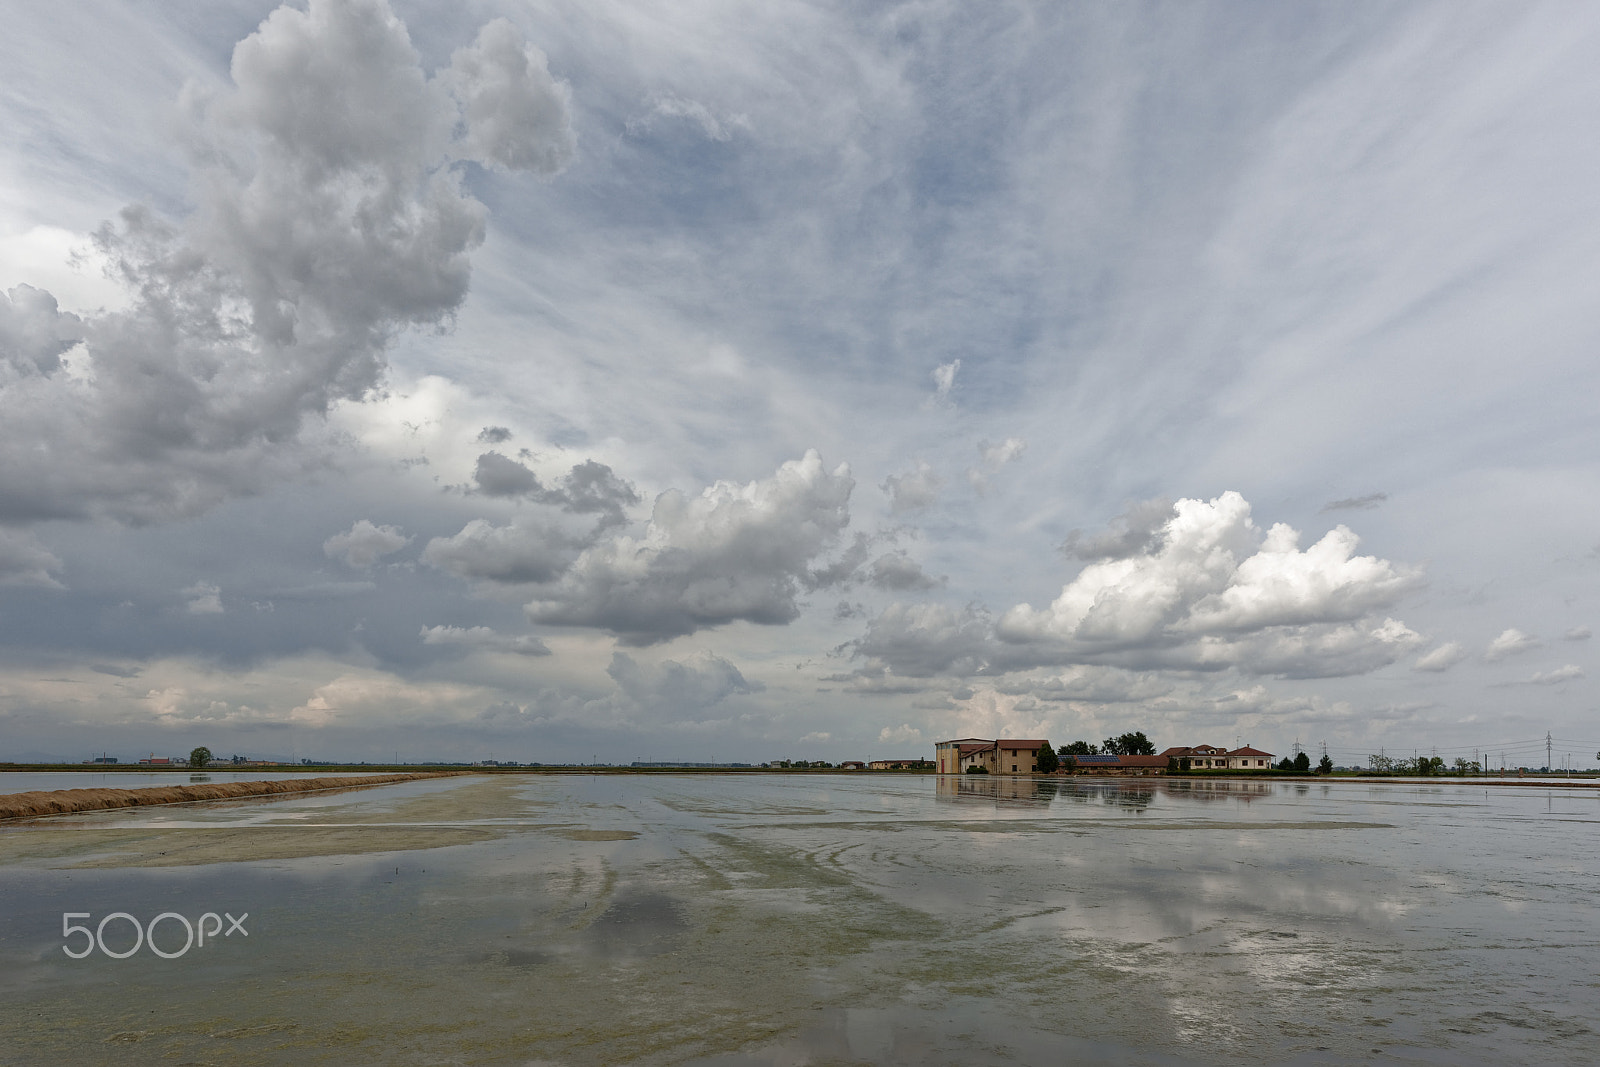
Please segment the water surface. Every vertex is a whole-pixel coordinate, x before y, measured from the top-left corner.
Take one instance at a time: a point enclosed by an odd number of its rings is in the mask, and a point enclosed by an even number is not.
[[[445,778],[334,796],[60,816],[0,832],[0,1062],[675,1064],[990,1063],[1593,1063],[1591,1017],[1600,994],[1594,914],[1600,793],[1446,783],[1021,780],[894,775],[517,776]],[[61,913],[249,913],[248,931],[166,961],[143,949],[126,959],[65,957]],[[106,930],[114,952],[133,944],[120,919]],[[158,935],[175,952],[183,933],[170,920]]]

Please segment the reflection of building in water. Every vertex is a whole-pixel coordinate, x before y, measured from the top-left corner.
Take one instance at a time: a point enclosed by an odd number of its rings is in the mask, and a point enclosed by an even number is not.
[[[993,804],[1047,806],[1058,793],[1060,786],[1057,780],[1022,777],[984,775],[942,776],[936,780],[936,799],[948,802],[981,802]]]
[[[1233,799],[1248,802],[1259,797],[1271,795],[1275,788],[1271,782],[1204,779],[1178,779],[1162,782],[1162,793],[1175,798],[1202,801]]]
[[[1047,739],[1005,739],[995,740],[967,738],[940,742],[936,746],[936,769],[940,774],[965,773],[971,768],[981,768],[989,774],[1037,774],[1036,752],[1043,746],[1050,745]]]

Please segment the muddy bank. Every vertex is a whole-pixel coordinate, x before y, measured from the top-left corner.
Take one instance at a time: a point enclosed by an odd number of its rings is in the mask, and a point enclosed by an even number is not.
[[[448,776],[468,772],[432,772],[362,776],[352,776],[204,784],[133,789],[97,788],[29,792],[0,796],[0,820],[153,805],[222,800],[362,787]]]

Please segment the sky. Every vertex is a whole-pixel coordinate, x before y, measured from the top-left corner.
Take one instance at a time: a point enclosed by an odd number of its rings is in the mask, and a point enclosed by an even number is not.
[[[1346,764],[1418,751],[1528,765],[1599,760],[1592,630],[1600,621],[1600,300],[1600,7],[1532,3],[885,3],[353,0],[0,3],[0,679],[0,758],[40,760],[212,751],[282,759],[752,762],[926,756],[946,737],[1047,737],[1057,744],[1142,730],[1160,746],[1249,743],[1282,756],[1301,746]]]

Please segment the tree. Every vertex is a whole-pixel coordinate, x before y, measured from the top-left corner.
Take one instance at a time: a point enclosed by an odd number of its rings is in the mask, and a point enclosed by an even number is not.
[[[1102,749],[1106,754],[1123,755],[1155,755],[1155,746],[1141,730],[1106,739],[1102,744]]]
[[[1296,755],[1293,761],[1293,770],[1298,774],[1310,774],[1310,758],[1308,752],[1302,751]]]
[[[1330,757],[1324,753],[1318,765],[1318,773],[1326,775],[1331,773],[1333,769],[1333,763]]]
[[[1052,774],[1060,767],[1060,759],[1047,742],[1041,745],[1035,754],[1035,764],[1039,773]]]
[[[1278,770],[1287,771],[1293,769],[1293,762],[1290,757],[1286,756],[1278,763],[1277,768]]]
[[[968,767],[965,772],[967,774],[987,775],[989,773],[986,766],[975,764]]]
[[[1069,754],[1065,754],[1060,757],[1060,768],[1070,775],[1075,774],[1078,767],[1078,762],[1075,755]]]
[[[193,749],[190,754],[189,759],[189,765],[193,768],[204,768],[212,758],[212,753],[210,749],[204,746],[200,746]]]
[[[1173,756],[1168,759],[1167,774],[1176,774],[1180,773],[1180,765],[1177,756]]]
[[[1100,748],[1086,741],[1079,740],[1063,746],[1058,750],[1061,756],[1091,755],[1100,754]]]

